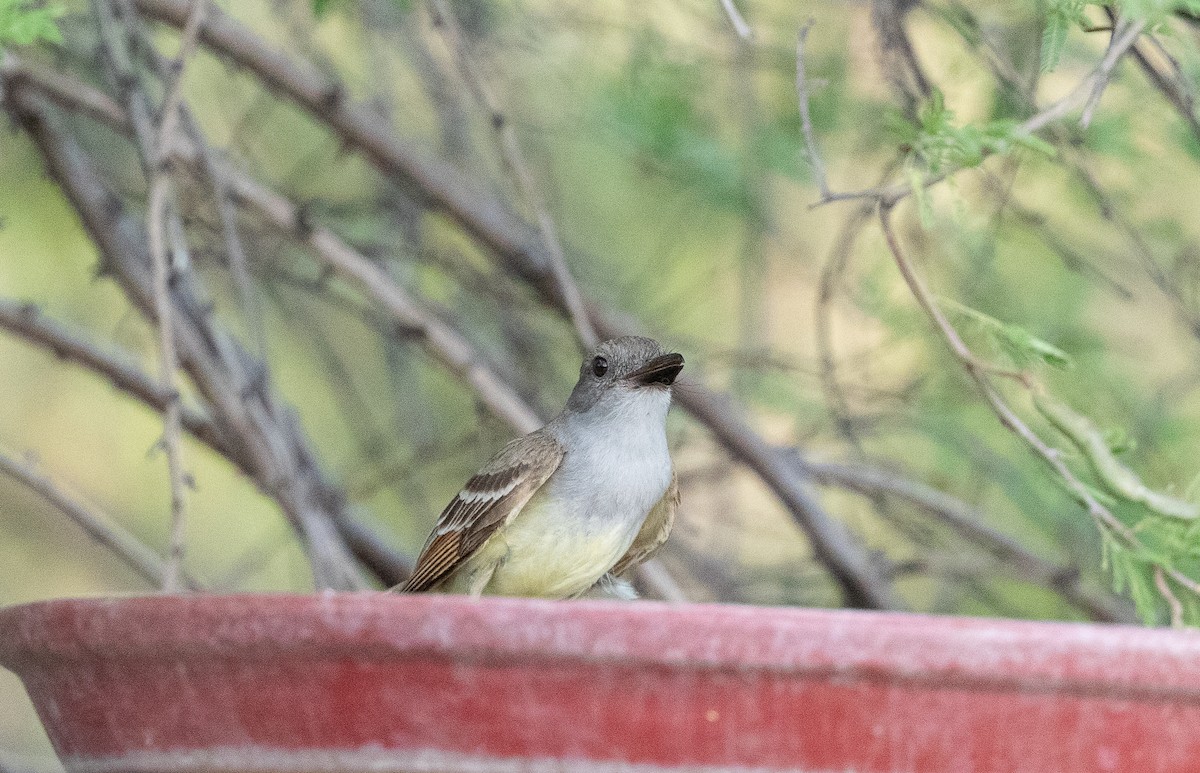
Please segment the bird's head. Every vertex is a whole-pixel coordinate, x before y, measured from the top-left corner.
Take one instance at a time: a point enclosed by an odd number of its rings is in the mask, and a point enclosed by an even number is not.
[[[619,405],[640,403],[644,400],[655,403],[669,403],[671,387],[684,365],[684,358],[679,353],[668,353],[656,340],[638,336],[626,336],[604,341],[597,345],[583,361],[578,381],[567,404],[568,409],[577,412],[586,412],[598,406],[615,407]]]

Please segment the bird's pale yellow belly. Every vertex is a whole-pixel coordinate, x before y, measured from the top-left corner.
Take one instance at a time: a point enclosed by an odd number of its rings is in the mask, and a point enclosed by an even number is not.
[[[482,592],[489,595],[569,598],[585,592],[625,554],[636,535],[638,524],[598,520],[582,523],[576,518],[558,511],[551,499],[539,491],[506,528],[502,529],[475,553],[447,584],[446,590],[453,592]]]

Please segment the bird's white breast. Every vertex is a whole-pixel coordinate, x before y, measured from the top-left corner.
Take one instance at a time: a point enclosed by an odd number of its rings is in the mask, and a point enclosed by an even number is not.
[[[509,558],[498,567],[488,591],[508,595],[549,595],[572,596],[587,590],[623,556],[630,546],[650,510],[659,502],[670,484],[672,471],[665,431],[665,419],[670,397],[665,390],[641,390],[629,393],[628,399],[614,402],[606,412],[577,415],[556,431],[567,451],[559,467],[503,533]]]

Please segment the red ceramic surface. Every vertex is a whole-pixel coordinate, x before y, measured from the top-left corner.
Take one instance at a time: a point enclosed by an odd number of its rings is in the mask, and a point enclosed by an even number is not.
[[[0,611],[0,662],[21,676],[60,755],[71,771],[736,771],[993,772],[1200,771],[1200,634],[1139,629],[881,614],[652,603],[554,602],[376,594],[300,596],[160,597],[39,603]]]

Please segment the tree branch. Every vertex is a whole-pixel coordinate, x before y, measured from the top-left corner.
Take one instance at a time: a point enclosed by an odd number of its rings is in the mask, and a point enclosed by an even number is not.
[[[37,471],[32,464],[19,461],[15,455],[0,447],[0,472],[30,489],[73,521],[91,538],[109,550],[155,587],[164,587],[168,569],[160,557],[136,537],[107,516],[85,505],[49,478]],[[190,590],[204,590],[200,584],[181,571],[180,584]]]
[[[181,404],[177,389],[178,354],[175,347],[174,312],[169,295],[169,285],[172,281],[173,267],[168,251],[166,232],[169,227],[167,209],[173,197],[169,167],[169,154],[179,123],[183,79],[188,61],[196,49],[199,28],[208,0],[196,0],[187,19],[173,77],[168,83],[159,125],[151,145],[152,158],[146,160],[150,173],[146,219],[153,274],[155,316],[159,334],[160,364],[160,385],[172,397],[163,413],[164,421],[163,441],[168,463],[171,500],[171,538],[163,585],[165,593],[177,590],[185,547],[186,490],[189,486],[185,469],[181,437]]]
[[[213,418],[231,443],[239,443],[259,485],[278,501],[305,541],[318,576],[340,587],[356,587],[359,581],[339,534],[351,530],[363,532],[359,523],[338,530],[343,504],[342,496],[322,478],[317,462],[292,413],[278,402],[261,378],[262,368],[213,324],[210,306],[200,300],[199,292],[187,275],[180,274],[171,288],[171,298],[178,310],[177,344],[183,365],[213,408]],[[95,173],[90,158],[56,128],[41,102],[24,88],[9,89],[9,103],[15,118],[37,144],[51,173],[74,205],[88,231],[135,307],[147,314],[153,314],[153,290],[148,277],[150,260],[144,230],[126,211],[122,202]],[[377,553],[377,543],[365,552]]]
[[[1055,564],[1031,552],[1019,542],[988,525],[983,514],[952,496],[925,484],[882,469],[861,465],[814,462],[809,461],[804,466],[818,483],[842,487],[867,496],[885,495],[906,501],[945,523],[965,538],[981,546],[1027,580],[1045,585],[1088,613],[1092,619],[1108,622],[1132,622],[1133,618],[1126,607],[1116,603],[1112,596],[1092,592],[1081,587],[1079,572],[1075,567]]]
[[[584,349],[590,349],[599,341],[584,306],[581,294],[568,269],[565,252],[558,236],[556,228],[525,159],[511,121],[501,107],[469,49],[465,38],[452,11],[444,0],[429,0],[434,25],[440,32],[452,52],[462,74],[481,105],[487,111],[503,161],[511,172],[520,193],[534,213],[540,235],[569,318]]]
[[[721,5],[727,16],[736,34],[743,40],[748,41],[753,38],[753,31],[739,11],[732,0],[719,0]]]
[[[806,151],[822,201],[829,199],[832,194],[828,185],[825,168],[815,138],[811,119],[805,59],[805,50],[807,37],[815,21],[810,18],[800,29],[797,35],[796,52],[796,74],[795,85],[799,110],[801,118],[801,125]]]
[[[122,353],[106,352],[62,325],[45,317],[35,305],[20,303],[0,297],[0,328],[48,351],[60,358],[74,362],[108,380],[117,388],[162,414],[171,402],[173,393],[168,391],[133,364],[133,357]],[[183,405],[181,412],[182,427],[223,456],[234,459],[235,451],[210,418],[200,411]]]

